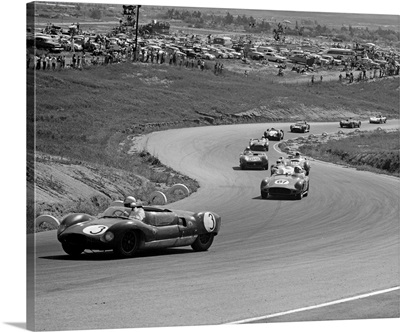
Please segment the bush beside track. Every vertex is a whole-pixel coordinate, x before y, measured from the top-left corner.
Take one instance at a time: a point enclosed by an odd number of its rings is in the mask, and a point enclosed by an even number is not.
[[[337,164],[354,167],[359,170],[369,171],[400,177],[400,149],[399,130],[394,131],[376,130],[371,132],[363,131],[357,131],[346,134],[336,134],[323,137],[304,139],[303,138],[287,142],[281,143],[280,148],[287,152],[294,149],[298,149],[301,153],[315,159]]]

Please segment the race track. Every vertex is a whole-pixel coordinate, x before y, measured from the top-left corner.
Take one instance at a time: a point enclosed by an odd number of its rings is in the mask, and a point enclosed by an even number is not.
[[[271,171],[239,170],[239,156],[251,137],[260,137],[265,129],[272,126],[285,131],[285,139],[307,134],[292,134],[288,132],[289,124],[276,123],[202,127],[156,132],[142,140],[148,151],[173,168],[200,181],[201,189],[184,200],[168,205],[168,207],[196,211],[214,211],[222,216],[222,228],[208,252],[196,253],[188,247],[142,253],[137,258],[120,260],[107,253],[87,253],[78,260],[69,258],[62,250],[54,231],[36,234],[36,330],[52,330],[207,325],[223,324],[300,308],[399,286],[399,179],[313,161],[310,176],[310,194],[300,201],[275,199],[261,200],[259,186],[262,178],[269,175]],[[311,123],[311,134],[340,131],[338,123]],[[271,166],[281,154],[271,147],[275,142],[270,142],[269,160]],[[381,128],[399,127],[398,121],[392,120]],[[361,129],[372,129],[379,126],[363,122]],[[381,312],[380,317],[392,317],[393,312]],[[312,320],[323,320],[324,316],[313,315]],[[331,312],[329,319],[342,319]]]

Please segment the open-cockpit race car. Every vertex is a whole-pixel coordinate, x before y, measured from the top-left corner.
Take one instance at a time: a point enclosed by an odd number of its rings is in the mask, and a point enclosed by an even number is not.
[[[269,165],[268,157],[266,152],[268,151],[268,140],[264,139],[251,139],[249,145],[239,157],[239,162],[241,170],[250,169],[263,169],[267,170]]]
[[[67,216],[62,220],[57,232],[57,237],[66,253],[72,256],[80,255],[85,249],[98,250],[113,250],[118,257],[132,257],[141,249],[174,247],[183,246],[191,246],[194,251],[207,251],[221,227],[221,217],[214,212],[202,212],[196,213],[178,210],[172,210],[154,206],[142,206],[128,200],[122,204],[109,206],[103,214],[97,217],[82,213],[74,213]]]
[[[369,123],[373,123],[378,124],[386,123],[387,119],[387,117],[380,115],[382,114],[378,114],[374,116],[371,116],[369,119]]]
[[[291,125],[290,126],[290,131],[293,132],[297,132],[302,133],[309,132],[310,130],[310,124],[305,121],[297,121],[295,124]]]
[[[360,128],[361,126],[361,121],[350,118],[349,119],[341,120],[340,123],[339,122],[341,128],[356,128],[354,127]]]
[[[275,164],[271,166],[271,176],[275,173],[278,168],[282,168],[287,170],[288,172],[291,168],[293,170],[295,166],[299,166],[305,171],[305,175],[309,175],[311,167],[310,162],[306,157],[302,156],[301,156],[299,152],[297,152],[293,155],[288,155],[287,158],[279,157]]]
[[[274,128],[269,128],[271,129],[267,129],[264,133],[264,137],[269,140],[275,140],[279,141],[283,139],[284,137],[284,132],[283,130],[279,130]]]
[[[292,167],[288,166],[279,167],[273,175],[262,180],[260,185],[261,197],[262,199],[266,199],[272,196],[281,197],[292,197],[301,200],[303,196],[307,196],[309,191],[309,177],[305,175],[305,171],[299,166]]]

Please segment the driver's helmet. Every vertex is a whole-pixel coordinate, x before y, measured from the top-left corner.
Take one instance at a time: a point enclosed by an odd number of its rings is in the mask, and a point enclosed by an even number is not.
[[[295,157],[300,157],[300,153],[298,152],[296,152],[295,155]]]
[[[127,206],[125,205],[130,205],[132,203],[136,203],[136,199],[132,196],[127,196],[124,201],[124,205]]]
[[[284,170],[282,168],[278,168],[276,172],[278,174],[284,174]]]
[[[294,167],[294,172],[298,174],[298,173],[302,173],[302,171],[301,167],[297,166]]]

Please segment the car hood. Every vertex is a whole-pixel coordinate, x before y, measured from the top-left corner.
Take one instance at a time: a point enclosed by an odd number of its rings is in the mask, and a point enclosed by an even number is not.
[[[295,185],[302,179],[293,176],[279,175],[270,178],[267,184],[267,187],[272,188],[284,188],[297,189]]]
[[[63,225],[60,225],[59,230],[59,235],[72,234],[70,233],[77,234],[83,234],[83,235],[96,237],[102,235],[111,227],[119,223],[125,223],[129,222],[133,223],[140,222],[139,220],[125,218],[121,218],[115,217],[117,218],[98,218],[78,223],[70,226],[62,230]]]

